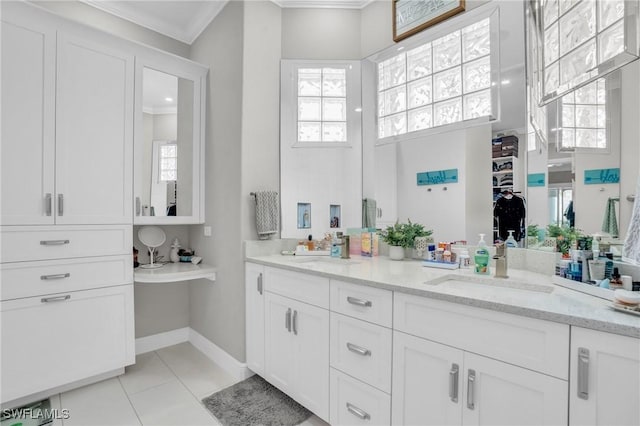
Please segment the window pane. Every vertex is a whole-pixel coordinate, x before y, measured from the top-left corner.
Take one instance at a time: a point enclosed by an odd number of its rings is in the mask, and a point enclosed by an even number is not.
[[[383,118],[383,132],[385,137],[402,134],[406,133],[406,113],[402,113]]]
[[[303,121],[313,120],[314,121],[321,121],[321,98],[298,98],[298,120]]]
[[[575,129],[569,128],[570,129],[565,129],[563,128],[560,133],[560,135],[561,147],[566,148],[574,148],[575,146]]]
[[[346,69],[340,69],[324,68],[323,71],[323,79],[322,92],[323,96],[338,96],[342,97],[346,96]]]
[[[428,104],[428,106],[408,111],[408,131],[410,132],[429,128],[433,126],[432,111],[432,106]]]
[[[431,56],[432,54],[431,43],[429,43],[407,52],[407,64],[408,80],[411,81],[423,77],[432,73],[432,60]]]
[[[563,14],[570,9],[575,4],[579,2],[581,0],[559,0],[559,11],[561,15]]]
[[[162,158],[160,161],[160,166],[162,170],[175,169],[176,169],[177,165],[177,161],[176,158]]]
[[[544,75],[545,79],[545,92],[550,93],[556,90],[559,86],[559,63],[557,62],[549,66],[546,70]]]
[[[485,19],[477,23],[469,26],[462,29],[462,45],[463,61],[468,61],[490,54],[490,32],[489,19]]]
[[[436,72],[457,65],[461,63],[460,40],[460,31],[455,31],[455,32],[440,38],[432,42],[433,54],[433,70]]]
[[[599,128],[604,129],[606,128],[606,107],[604,106],[597,106],[597,120],[596,120],[598,129]]]
[[[461,98],[456,98],[440,103],[434,104],[434,122],[436,126],[438,126],[455,122],[462,120]]]
[[[406,110],[406,90],[405,86],[400,86],[384,92],[385,100],[385,104],[384,109],[387,114],[391,114],[402,111]]]
[[[599,35],[599,62],[603,62],[611,58],[624,51],[624,21],[621,20],[616,24]]]
[[[491,95],[490,90],[485,90],[483,91],[464,96],[464,119],[466,120],[479,117],[491,116]]]
[[[595,105],[576,105],[575,110],[576,123],[576,127],[582,127],[593,128],[597,127],[597,109]]]
[[[379,66],[379,89],[383,90],[403,83],[406,81],[405,62],[405,55],[401,54],[382,62]]]
[[[438,101],[460,95],[462,94],[462,85],[460,72],[461,70],[459,66],[451,69],[434,75],[434,100]]]
[[[595,1],[583,1],[560,19],[560,53],[563,55],[582,43],[595,35],[596,26]]]
[[[559,56],[558,35],[558,23],[546,29],[544,37],[545,42],[543,47],[544,57],[544,62],[545,66],[557,60]]]
[[[323,120],[328,121],[346,121],[346,98],[325,98],[322,100],[323,106]]]
[[[623,18],[624,14],[624,0],[607,0],[603,1],[598,1],[597,3],[600,11],[599,16],[599,31],[604,29],[619,19]]]
[[[490,87],[491,83],[491,75],[490,58],[487,56],[483,58],[463,65],[464,83],[464,92],[466,93]]]
[[[597,131],[593,129],[575,129],[575,146],[579,148],[598,148]]]
[[[597,103],[597,88],[596,84],[589,84],[575,90],[575,103],[580,104],[593,104]]]
[[[562,107],[562,120],[561,125],[564,127],[575,127],[575,106],[570,104],[567,105],[563,104]]]
[[[563,84],[568,84],[575,78],[595,68],[596,64],[596,46],[595,39],[592,39],[560,60],[560,82]]]
[[[432,103],[432,77],[431,76],[424,78],[408,84],[409,108],[413,108],[431,103]]]
[[[321,127],[321,123],[317,122],[298,122],[298,141],[303,142],[317,142],[321,141],[320,133]]]
[[[320,86],[321,87],[321,69],[298,69],[298,96],[321,96]]]
[[[543,2],[544,12],[543,16],[544,22],[544,27],[546,28],[555,21],[558,17],[558,0],[548,0],[545,2]]]
[[[176,145],[172,144],[168,144],[170,145],[162,145],[161,148],[161,156],[164,157],[176,157],[177,152],[176,147]]]
[[[328,142],[346,142],[346,123],[343,122],[339,123],[322,123],[322,131],[323,141]]]

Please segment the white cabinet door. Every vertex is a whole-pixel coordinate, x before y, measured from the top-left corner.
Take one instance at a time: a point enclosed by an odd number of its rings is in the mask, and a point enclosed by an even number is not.
[[[463,390],[461,385],[463,373],[463,351],[430,341],[394,331],[393,361],[392,410],[392,425],[460,425],[462,421]]]
[[[463,410],[463,425],[529,425],[533,426],[566,425],[568,416],[568,385],[565,381],[526,369],[477,355],[465,352],[464,357],[464,369],[461,373],[464,385]]]
[[[292,300],[289,305],[293,308],[292,319],[292,334],[294,341],[294,351],[295,387],[294,398],[325,421],[329,421],[329,311],[312,305]]]
[[[8,12],[3,17],[1,32],[1,67],[2,105],[0,190],[2,194],[1,213],[1,225],[37,225],[54,223],[52,199],[54,195],[55,69],[56,57],[55,30],[45,22],[36,21],[24,22],[25,18],[10,17]]]
[[[247,365],[249,369],[262,376],[265,372],[264,368],[265,352],[265,340],[264,336],[265,330],[265,317],[263,272],[265,267],[255,264],[247,263],[245,269],[246,314],[246,351]]]
[[[295,371],[293,367],[295,358],[293,347],[293,335],[291,331],[291,326],[293,310],[291,306],[291,299],[267,292],[264,296],[265,308],[264,320],[265,326],[265,357],[264,378],[284,392],[293,397],[295,390]]]
[[[572,327],[571,338],[570,409],[570,425],[640,425],[640,340],[638,339],[574,327]]]
[[[134,362],[133,297],[133,284],[102,289],[63,293],[9,301],[0,303],[0,315],[2,326],[2,377],[0,398],[3,403],[93,376],[121,368]]]
[[[133,93],[133,56],[83,38],[58,33],[57,83],[56,100],[56,208],[58,224],[119,224],[132,223]]]
[[[376,224],[378,228],[394,224],[397,219],[397,170],[396,161],[397,155],[396,148],[396,144],[379,145],[375,147],[374,153],[375,193],[378,211]]]

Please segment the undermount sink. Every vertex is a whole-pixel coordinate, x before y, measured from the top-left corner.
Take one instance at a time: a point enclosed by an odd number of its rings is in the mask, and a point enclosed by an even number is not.
[[[506,278],[497,278],[470,276],[446,276],[441,280],[427,284],[433,285],[444,286],[457,289],[477,289],[483,286],[500,287],[510,289],[543,293],[551,293],[554,289],[552,285],[536,284],[513,280]]]
[[[348,259],[338,258],[327,256],[297,256],[292,260],[296,263],[306,264],[310,266],[314,264],[325,265],[353,265],[361,263],[360,261],[353,259]]]

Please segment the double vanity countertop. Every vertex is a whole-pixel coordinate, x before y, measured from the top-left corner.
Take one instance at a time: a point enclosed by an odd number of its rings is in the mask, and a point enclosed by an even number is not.
[[[640,339],[640,317],[612,310],[610,301],[553,284],[551,276],[524,270],[510,269],[506,279],[491,276],[482,276],[473,273],[472,269],[445,270],[426,267],[418,260],[394,261],[385,256],[369,257],[354,256],[350,259],[341,259],[322,256],[287,256],[277,254],[260,256],[247,256],[246,261],[358,284],[411,294],[471,306],[628,336]]]

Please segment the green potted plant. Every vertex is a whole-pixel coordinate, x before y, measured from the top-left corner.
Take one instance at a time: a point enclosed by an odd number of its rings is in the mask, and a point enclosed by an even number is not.
[[[552,237],[556,237],[556,245],[557,251],[561,253],[565,258],[569,256],[569,250],[573,247],[582,250],[591,250],[592,237],[586,236],[579,230],[573,227],[570,227],[565,224],[561,226],[554,224],[547,225],[547,233]]]
[[[389,226],[384,230],[380,232],[381,239],[389,245],[389,257],[394,260],[402,260],[404,257],[404,249],[414,247],[414,242],[416,237],[426,237],[432,234],[432,230],[425,230],[423,225],[411,222],[409,219],[407,223],[402,223],[396,222],[393,226]]]
[[[414,257],[413,249],[417,250],[417,255],[420,259],[427,247],[429,240],[434,241],[429,238],[432,234],[433,230],[426,230],[423,224],[413,223],[408,219],[408,223],[402,224],[404,231],[406,241],[405,248],[410,250],[409,256]]]

